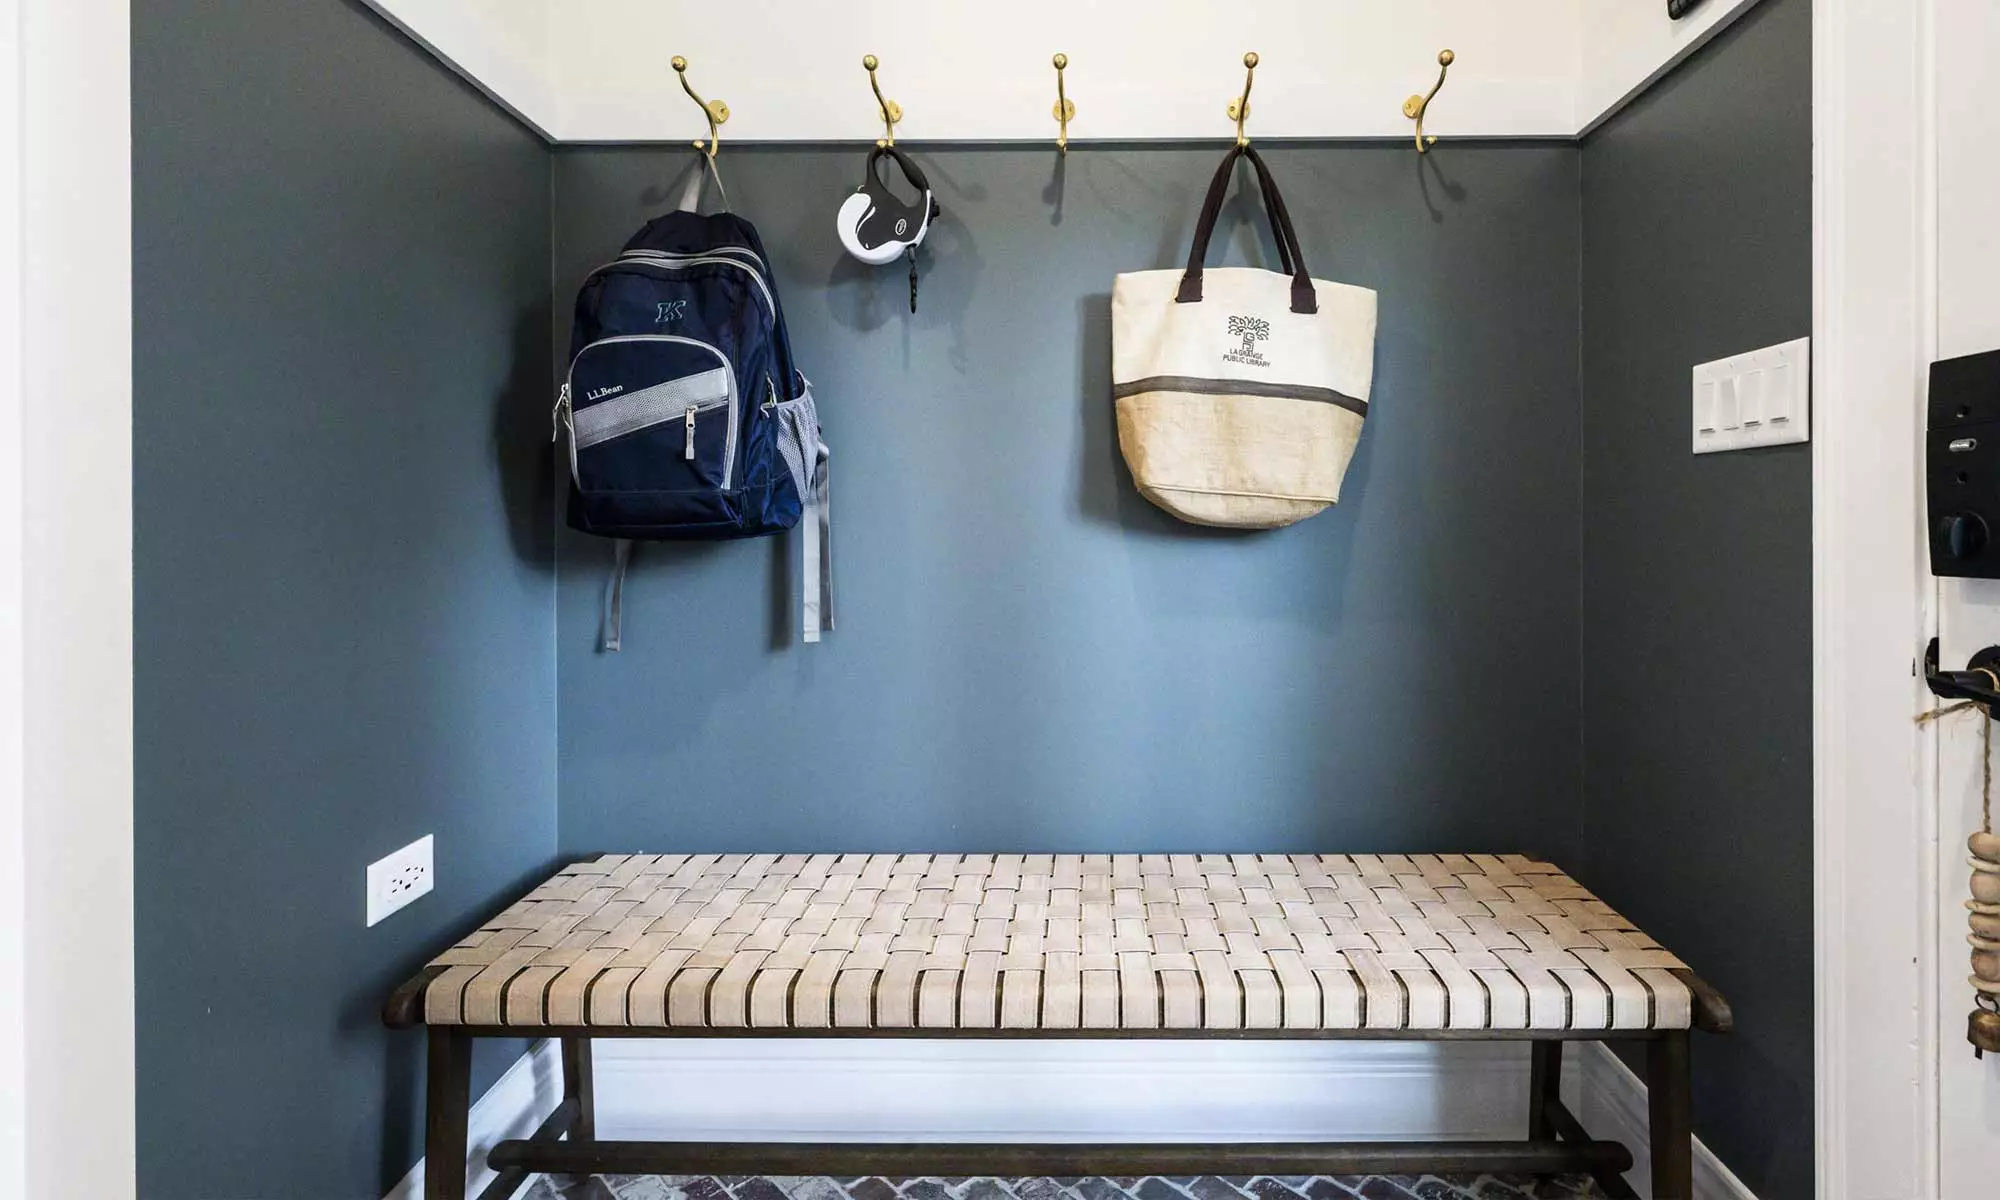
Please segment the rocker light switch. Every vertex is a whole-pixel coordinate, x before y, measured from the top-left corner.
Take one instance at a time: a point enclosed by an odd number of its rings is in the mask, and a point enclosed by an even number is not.
[[[1716,415],[1719,384],[1713,380],[1701,380],[1698,376],[1695,387],[1695,425],[1697,436],[1704,433],[1712,433],[1716,428]]]
[[[1692,373],[1692,450],[1698,454],[1808,441],[1809,429],[1810,338],[1794,341],[1694,366]]]
[[[1737,388],[1742,427],[1753,427],[1763,424],[1765,415],[1765,383],[1768,372],[1761,367],[1754,367],[1738,377]]]

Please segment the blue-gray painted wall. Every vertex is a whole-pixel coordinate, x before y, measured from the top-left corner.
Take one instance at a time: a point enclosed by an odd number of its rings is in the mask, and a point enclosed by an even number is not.
[[[1696,1040],[1694,1069],[1697,1132],[1762,1200],[1802,1200],[1812,1194],[1811,481],[1808,445],[1693,457],[1688,446],[1691,366],[1811,333],[1811,2],[1768,0],[1588,139],[1583,150],[1582,702],[1584,883],[1689,962],[1734,1003],[1736,1035]]]
[[[1406,145],[1266,147],[1315,275],[1377,288],[1382,310],[1371,413],[1339,506],[1293,528],[1253,535],[1180,525],[1138,496],[1114,444],[1108,297],[1114,273],[1180,263],[1219,147],[945,148],[910,145],[937,189],[944,216],[924,251],[918,313],[910,315],[904,267],[865,268],[842,253],[832,212],[862,176],[865,147],[725,147],[720,164],[734,208],[759,223],[775,264],[800,365],[814,379],[831,458],[838,630],[817,646],[793,645],[796,600],[778,597],[795,542],[642,546],[624,593],[624,652],[595,650],[610,543],[565,532],[560,542],[561,844],[566,854],[610,849],[793,850],[1529,849],[1568,860],[1576,853],[1578,150],[1572,145],[1478,143],[1420,160]],[[624,147],[557,152],[555,274],[559,298],[675,196],[688,152]],[[1268,232],[1238,192],[1211,260],[1269,264]]]
[[[1316,272],[1382,292],[1375,406],[1341,506],[1290,530],[1244,536],[1180,526],[1138,498],[1117,455],[1107,390],[1111,275],[1178,262],[1217,147],[918,147],[946,207],[911,318],[901,268],[865,269],[839,254],[829,217],[861,168],[859,147],[729,147],[722,162],[736,205],[763,226],[833,446],[841,628],[819,647],[795,646],[794,542],[645,547],[627,592],[626,652],[594,652],[607,547],[548,527],[554,480],[542,430],[576,280],[675,195],[684,157],[657,149],[547,149],[350,0],[191,5],[135,3],[137,810],[141,1196],[377,1195],[416,1158],[417,1046],[377,1029],[377,1004],[393,982],[565,855],[600,849],[1526,848],[1569,864],[1733,995],[1745,1030],[1699,1047],[1700,1132],[1770,1200],[1810,1187],[1807,706],[1773,680],[1805,665],[1804,450],[1686,460],[1685,366],[1802,331],[1809,316],[1805,0],[1772,0],[1582,147],[1478,142],[1419,160],[1401,145],[1269,146]],[[439,834],[439,892],[374,930],[361,929],[360,866],[425,831]],[[1215,261],[1270,263],[1270,245],[1239,196]],[[1761,645],[1711,657],[1695,641],[1706,618],[1745,621]],[[1777,718],[1757,745],[1723,727],[1737,711]],[[1640,686],[1632,648],[1688,671]],[[1730,524],[1725,509],[1756,502],[1770,528]]]
[[[420,1154],[421,1038],[383,1031],[376,1013],[389,987],[547,870],[555,845],[554,675],[545,385],[549,372],[549,150],[360,6],[346,0],[136,1],[133,6],[134,97],[136,866],[139,1190],[145,1200],[352,1200],[380,1195]],[[374,929],[364,929],[364,864],[425,833],[437,834],[436,891]],[[480,1087],[519,1049],[497,1044],[481,1056]]]

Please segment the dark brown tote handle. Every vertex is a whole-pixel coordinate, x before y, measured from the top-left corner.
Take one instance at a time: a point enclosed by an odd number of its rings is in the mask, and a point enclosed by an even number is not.
[[[1259,178],[1260,188],[1279,248],[1280,263],[1292,277],[1292,312],[1309,315],[1317,312],[1316,296],[1289,213],[1265,163],[1251,146],[1232,147],[1219,166],[1205,198],[1197,224],[1189,259],[1176,299],[1180,303],[1196,303],[1202,300],[1203,265],[1237,157],[1248,157]]]

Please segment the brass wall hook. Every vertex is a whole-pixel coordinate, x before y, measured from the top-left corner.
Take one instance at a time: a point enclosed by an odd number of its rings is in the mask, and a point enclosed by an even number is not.
[[[863,64],[868,73],[871,87],[878,102],[885,125],[886,137],[877,140],[878,147],[893,147],[895,143],[894,134],[894,125],[903,119],[903,110],[898,103],[884,97],[876,76],[879,60],[874,54],[868,54],[863,57]]]
[[[709,135],[706,141],[697,138],[692,144],[698,150],[704,151],[712,163],[719,149],[719,126],[729,119],[730,112],[726,103],[721,100],[706,101],[694,91],[686,79],[687,61],[683,56],[673,56],[671,64],[683,89],[701,108],[708,123]]]
[[[1067,54],[1058,52],[1051,59],[1057,74],[1058,99],[1051,113],[1060,123],[1058,142],[1059,153],[1067,155],[1067,122],[1076,116],[1076,106],[1066,98],[1064,80],[1064,72],[1068,64]]]
[[[1448,48],[1439,53],[1437,60],[1440,66],[1440,71],[1437,81],[1426,95],[1413,94],[1403,104],[1403,114],[1416,122],[1415,139],[1416,149],[1420,154],[1427,153],[1428,147],[1436,143],[1437,137],[1425,133],[1424,120],[1429,104],[1444,85],[1449,68],[1455,62],[1455,53]]]
[[[1259,62],[1259,57],[1254,51],[1244,54],[1243,64],[1246,69],[1246,77],[1245,86],[1240,97],[1228,104],[1227,115],[1237,123],[1236,143],[1240,148],[1250,144],[1245,131],[1245,123],[1250,112],[1249,99],[1254,79],[1254,72]]]

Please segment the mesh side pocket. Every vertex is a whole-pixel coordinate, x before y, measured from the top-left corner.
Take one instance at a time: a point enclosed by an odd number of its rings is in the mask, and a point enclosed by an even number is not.
[[[819,442],[819,425],[813,396],[809,385],[798,398],[775,405],[775,414],[779,420],[777,444],[802,503],[810,504],[814,496],[812,477],[818,454]]]

